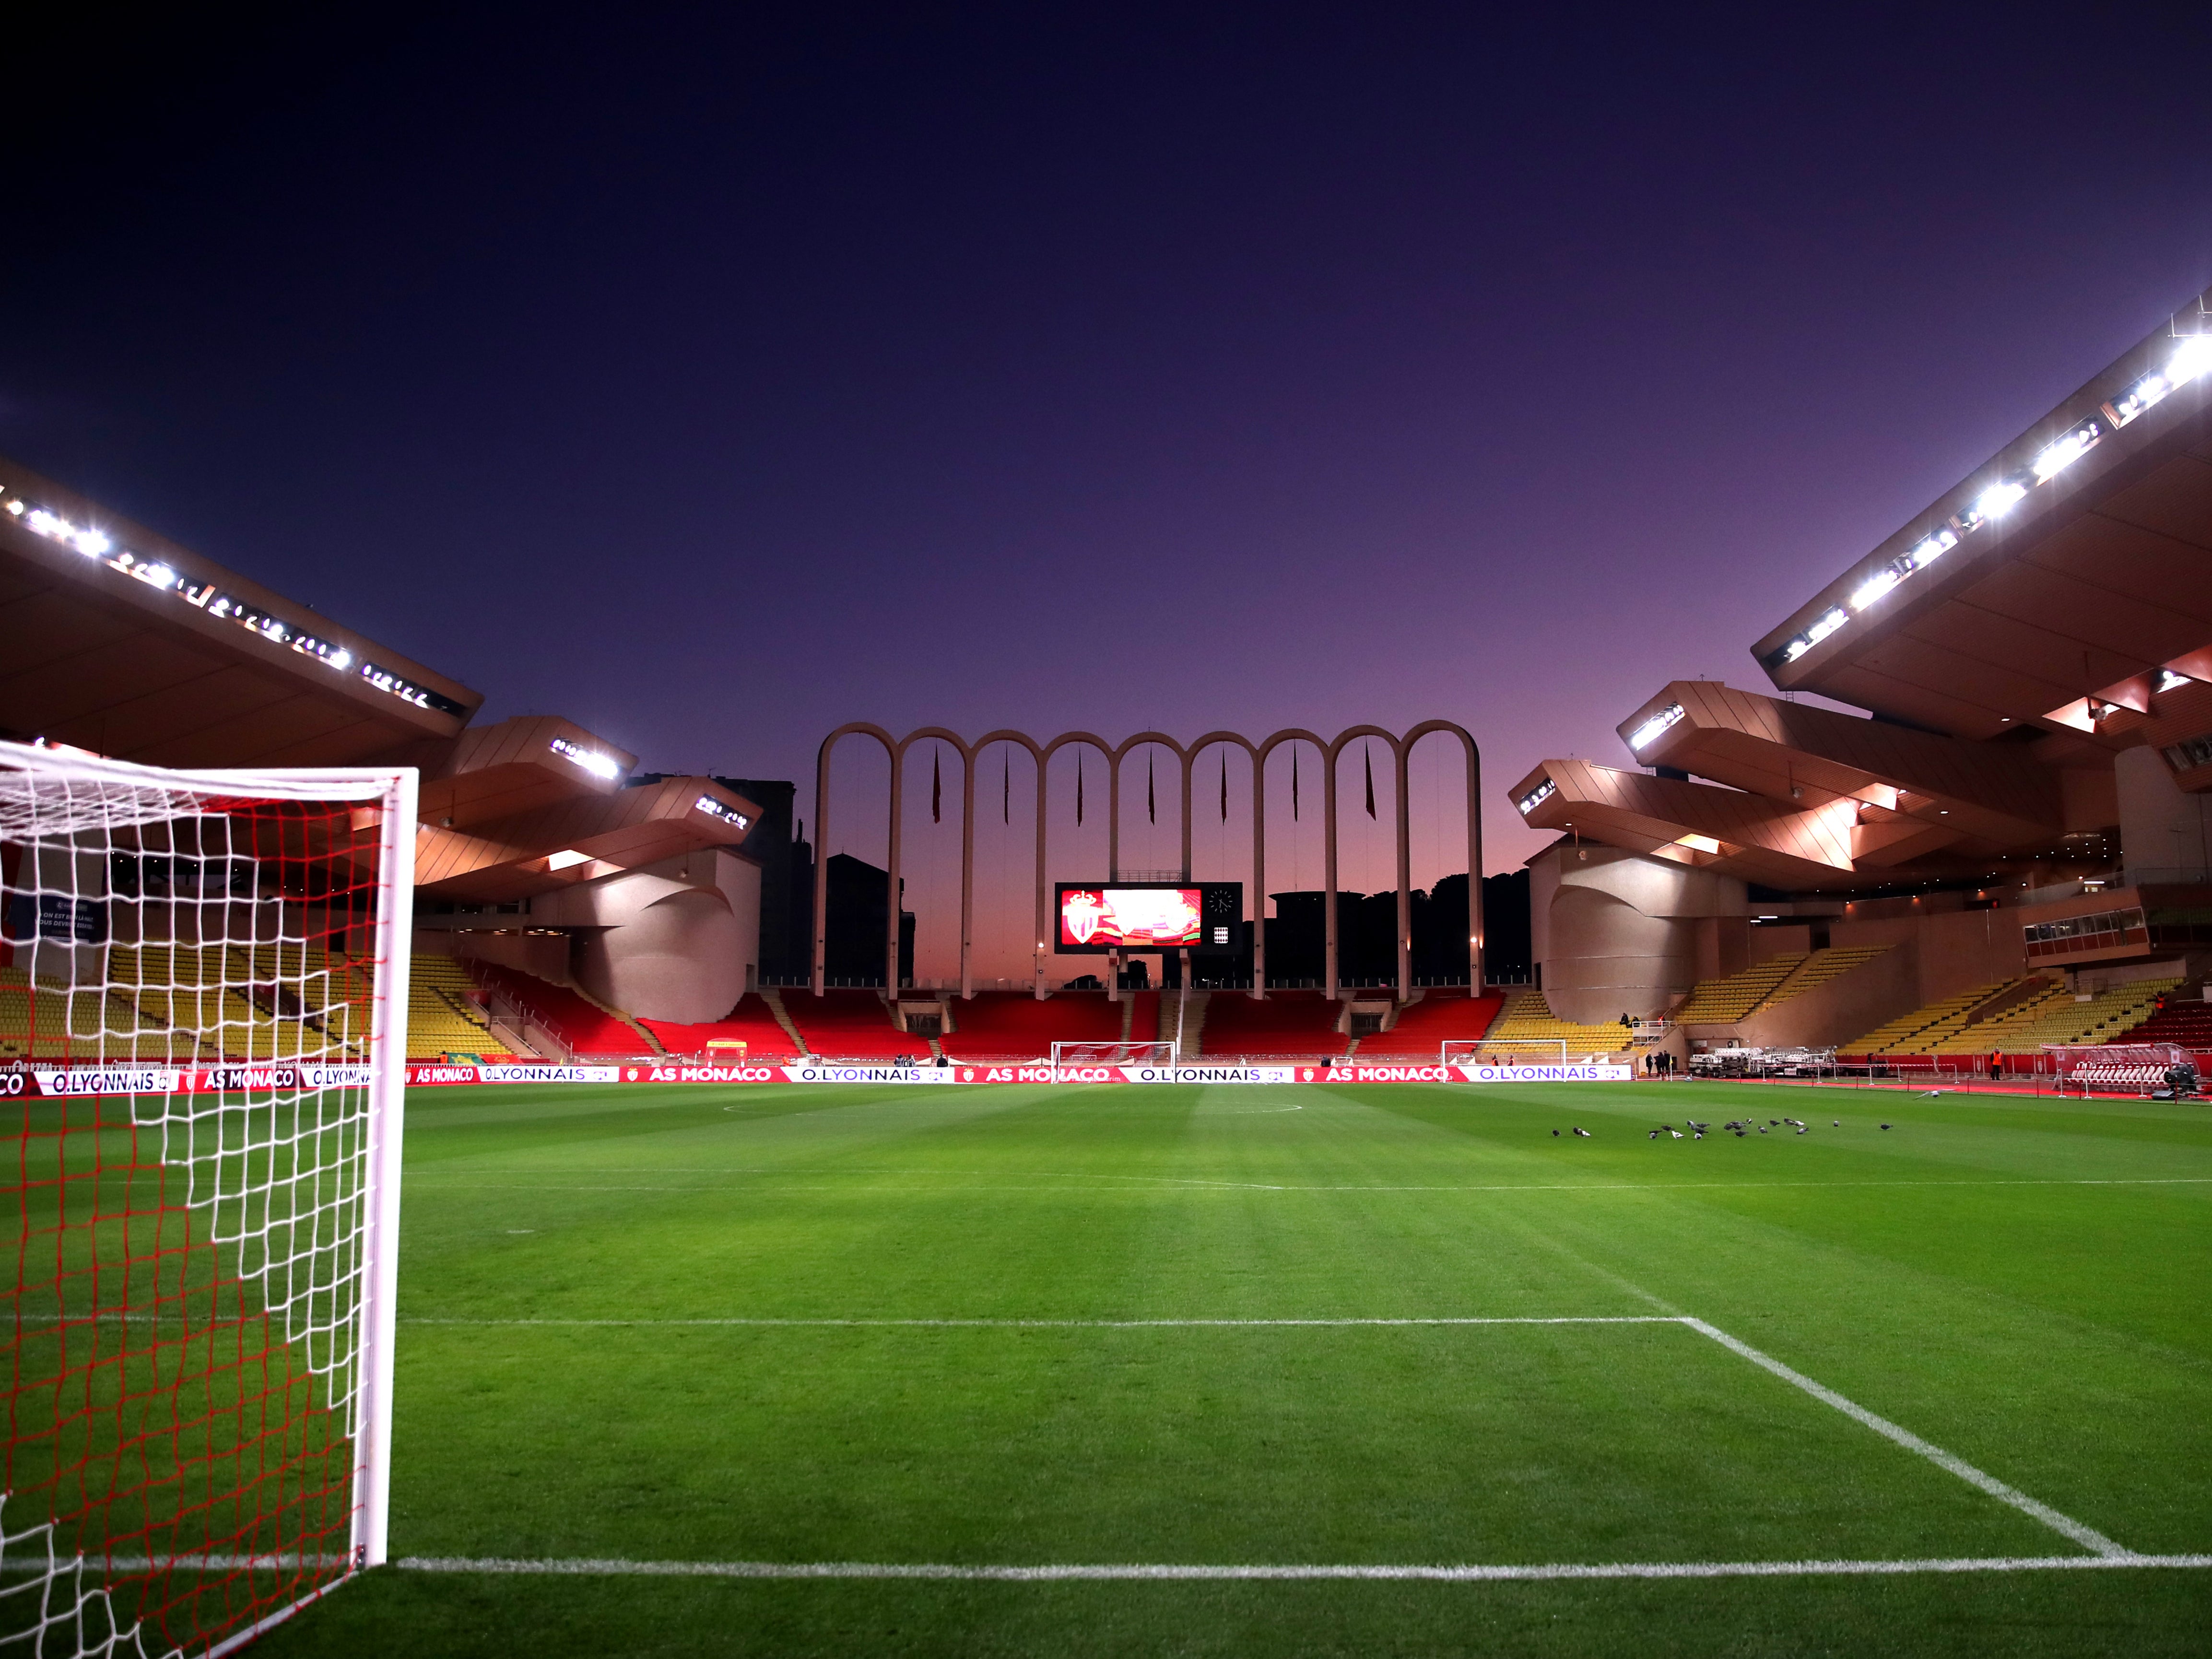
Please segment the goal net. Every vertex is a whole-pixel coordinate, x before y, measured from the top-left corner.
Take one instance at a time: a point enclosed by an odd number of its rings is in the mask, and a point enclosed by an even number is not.
[[[1501,1039],[1481,1040],[1458,1039],[1444,1041],[1440,1047],[1440,1065],[1538,1066],[1562,1066],[1570,1063],[1567,1042],[1560,1039]]]
[[[398,1163],[416,785],[411,769],[162,772],[62,750],[0,744],[0,1085],[18,1141],[8,1172],[16,1250],[0,1319],[8,1358],[7,1431],[0,1480],[0,1651],[34,1656],[225,1654],[356,1570],[385,1558]]]
[[[1051,1066],[1054,1081],[1061,1080],[1064,1075],[1110,1066],[1128,1066],[1172,1068],[1177,1064],[1177,1045],[1172,1042],[1056,1042],[1052,1044]]]

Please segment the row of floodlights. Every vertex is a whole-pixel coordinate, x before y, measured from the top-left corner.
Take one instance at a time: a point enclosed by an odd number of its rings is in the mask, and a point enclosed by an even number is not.
[[[359,678],[374,688],[414,705],[452,715],[465,714],[465,706],[369,661],[357,659],[349,650],[289,623],[207,582],[194,583],[164,562],[135,554],[95,527],[77,525],[61,514],[11,493],[0,499],[0,509],[33,533],[62,544],[122,574],[178,599],[213,617],[231,621],[266,640],[315,659],[342,673],[357,668]]]
[[[2212,332],[2185,337],[2163,368],[2148,374],[2040,449],[2022,473],[1999,476],[1979,490],[1968,503],[1910,549],[1872,569],[1848,597],[1848,607],[1832,607],[1767,659],[1769,667],[1795,660],[1847,623],[1853,614],[1864,612],[1909,576],[1940,559],[1966,536],[2007,514],[2035,487],[2055,478],[2111,432],[2127,425],[2180,387],[2212,371]]]
[[[557,736],[548,744],[551,751],[594,776],[611,781],[620,777],[625,768],[611,756]],[[750,816],[711,795],[702,793],[693,803],[694,810],[741,830],[750,827]]]

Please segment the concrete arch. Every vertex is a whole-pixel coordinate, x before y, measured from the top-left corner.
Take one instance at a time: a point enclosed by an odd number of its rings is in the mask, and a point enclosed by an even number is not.
[[[1064,746],[1085,745],[1098,750],[1108,768],[1109,877],[1118,875],[1120,771],[1122,760],[1144,744],[1158,744],[1177,757],[1181,811],[1182,870],[1188,879],[1191,860],[1193,776],[1196,758],[1205,749],[1226,743],[1243,749],[1253,762],[1252,911],[1255,999],[1266,997],[1265,911],[1266,856],[1265,768],[1269,754],[1285,744],[1303,741],[1314,745],[1323,761],[1325,978],[1329,998],[1340,990],[1337,906],[1337,763],[1346,747],[1357,738],[1378,738],[1391,750],[1396,820],[1397,997],[1410,994],[1411,908],[1408,763],[1412,749],[1423,737],[1448,732],[1461,740],[1467,772],[1471,987],[1479,992],[1482,970],[1481,853],[1479,749],[1466,729],[1449,720],[1424,721],[1401,736],[1374,725],[1354,725],[1328,740],[1305,728],[1283,728],[1255,744],[1238,732],[1212,730],[1187,746],[1164,732],[1146,730],[1112,745],[1090,731],[1065,732],[1042,744],[1012,728],[998,728],[971,744],[945,727],[922,726],[897,739],[872,722],[849,722],[825,737],[818,754],[815,812],[818,846],[829,845],[830,815],[829,771],[833,747],[848,735],[870,737],[884,746],[890,764],[885,983],[888,995],[896,997],[903,763],[907,749],[924,739],[945,742],[960,757],[962,765],[961,996],[972,997],[975,781],[977,759],[987,746],[1003,741],[1025,748],[1036,763],[1035,921],[1039,939],[1034,993],[1045,995],[1045,959],[1051,922],[1047,873],[1047,770],[1051,756]],[[827,856],[816,859],[813,988],[819,994],[826,980]]]

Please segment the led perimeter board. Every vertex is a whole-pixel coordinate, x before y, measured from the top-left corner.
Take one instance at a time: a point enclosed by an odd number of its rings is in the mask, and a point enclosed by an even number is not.
[[[1055,883],[1055,951],[1066,954],[1104,954],[1118,949],[1140,951],[1187,948],[1195,951],[1231,951],[1237,948],[1242,922],[1241,883]]]

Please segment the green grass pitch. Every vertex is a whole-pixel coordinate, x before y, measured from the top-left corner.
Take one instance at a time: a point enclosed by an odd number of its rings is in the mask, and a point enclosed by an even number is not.
[[[443,1561],[1353,1567],[2075,1559],[2104,1547],[2154,1556],[2212,1552],[2212,1110],[2202,1107],[1680,1084],[1528,1085],[537,1088],[418,1089],[409,1098],[392,1537],[395,1559]],[[2212,1647],[2212,1571],[2189,1566],[1593,1579],[766,1577],[431,1570],[399,1565],[342,1588],[260,1644],[270,1656],[713,1654],[2185,1654]],[[1810,1131],[1650,1139],[1657,1123],[1802,1117]],[[1934,1449],[2023,1497],[2008,1503],[1917,1448]],[[1781,1376],[1684,1319],[1695,1319],[1804,1380]],[[1844,1405],[1917,1438],[1900,1445]]]

